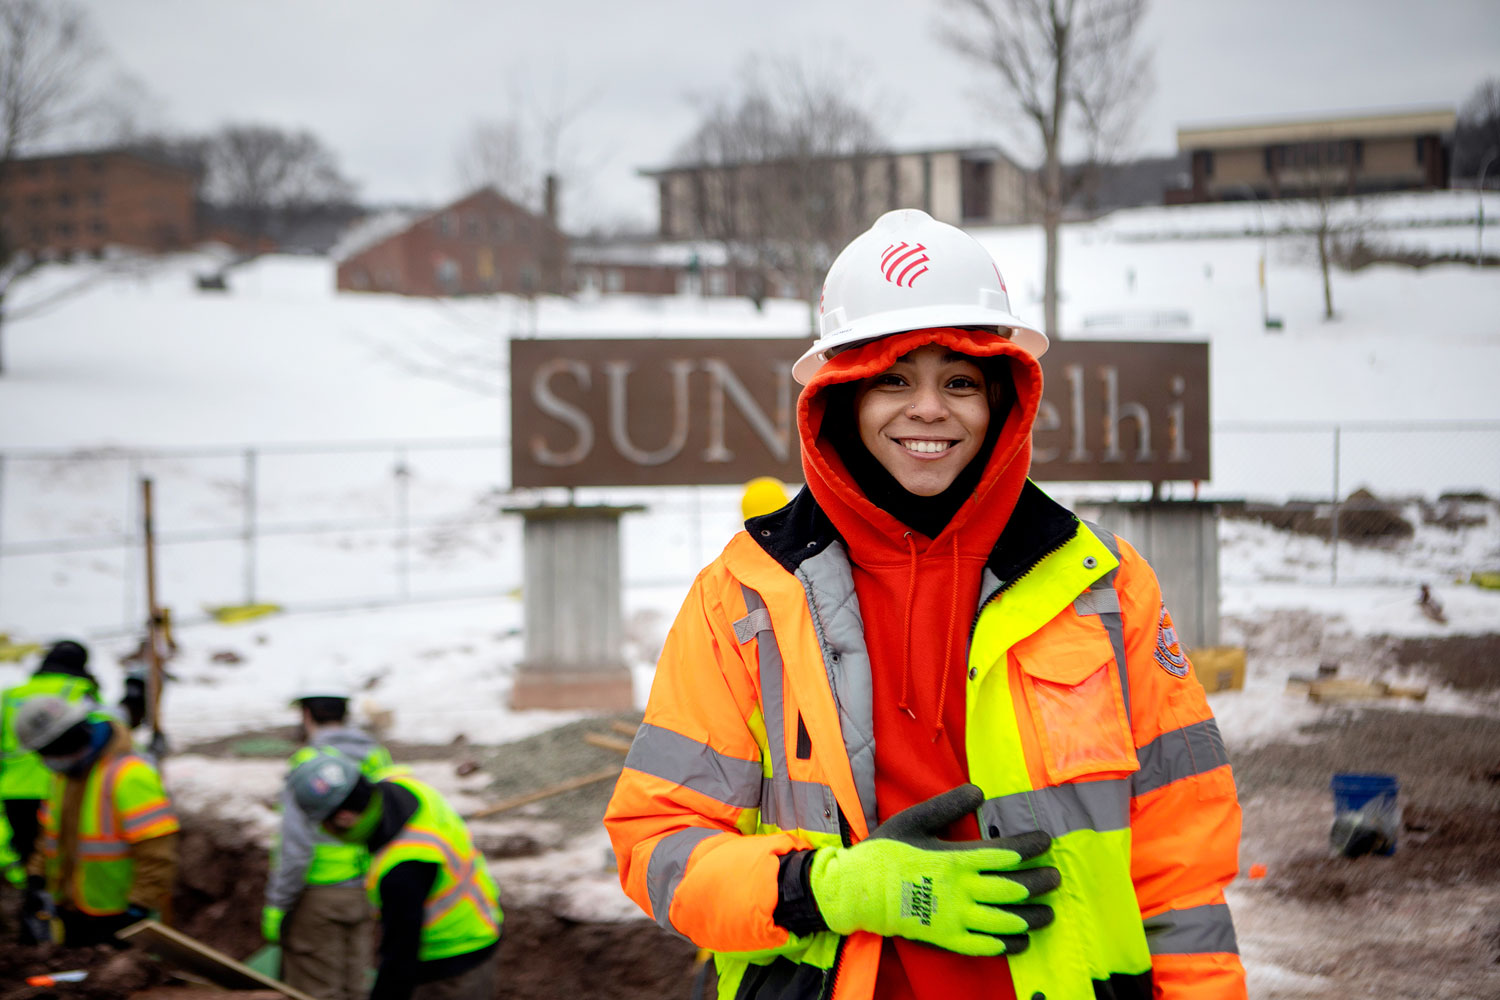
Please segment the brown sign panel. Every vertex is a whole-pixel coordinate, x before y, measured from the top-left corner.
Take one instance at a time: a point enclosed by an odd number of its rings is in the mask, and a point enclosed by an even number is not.
[[[737,484],[763,474],[798,483],[802,477],[795,421],[796,386],[790,369],[809,341],[790,339],[515,340],[510,344],[512,456],[512,482],[515,487],[643,485]],[[1046,389],[1034,432],[1033,477],[1041,481],[1177,481],[1209,478],[1208,346],[1204,343],[1071,341],[1056,343],[1042,360]]]

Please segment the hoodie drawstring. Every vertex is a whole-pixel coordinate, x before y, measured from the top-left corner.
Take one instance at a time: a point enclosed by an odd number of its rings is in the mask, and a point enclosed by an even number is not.
[[[952,551],[950,614],[947,633],[943,649],[942,669],[940,671],[940,686],[937,707],[937,719],[932,740],[935,743],[945,730],[944,717],[946,694],[951,668],[947,661],[947,657],[951,651],[958,617],[959,550],[957,533],[954,533]]]
[[[911,629],[917,578],[917,551],[913,531],[908,530],[902,535],[908,546],[909,555],[908,592],[906,601],[903,637],[903,663],[901,692],[897,707],[902,710],[915,722],[916,716],[908,702],[911,665]]]
[[[944,714],[950,670],[947,658],[951,651],[958,620],[959,545],[956,533],[952,539],[950,580],[953,584],[950,590],[950,612],[947,631],[940,655],[939,687],[933,743],[945,732]],[[903,536],[909,552],[908,591],[906,602],[903,638],[903,662],[901,691],[898,707],[914,721],[918,718],[909,703],[911,667],[912,620],[917,580],[917,548],[913,531],[907,530]]]

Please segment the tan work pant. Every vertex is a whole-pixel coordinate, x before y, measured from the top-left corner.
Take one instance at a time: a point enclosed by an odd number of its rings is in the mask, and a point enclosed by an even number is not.
[[[455,976],[418,985],[412,995],[412,1000],[493,1000],[496,994],[497,984],[496,970],[498,953],[492,953],[479,965]]]
[[[282,955],[282,979],[286,984],[321,1000],[361,1000],[368,995],[367,970],[371,967],[373,947],[373,921],[365,890],[358,883],[329,886],[306,886],[294,907],[285,917],[281,931]]]

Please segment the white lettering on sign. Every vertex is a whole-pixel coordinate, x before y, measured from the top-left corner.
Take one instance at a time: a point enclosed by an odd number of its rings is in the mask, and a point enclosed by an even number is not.
[[[607,378],[608,427],[611,441],[620,455],[637,465],[651,466],[664,464],[677,456],[686,444],[689,431],[688,377],[694,367],[690,360],[672,360],[666,366],[672,385],[672,428],[666,444],[655,451],[643,451],[630,440],[627,426],[628,398],[628,376],[635,366],[625,361],[606,361],[602,366]]]
[[[785,462],[791,458],[793,401],[792,392],[791,363],[779,363],[772,369],[776,372],[778,391],[775,410],[777,418],[774,425],[726,362],[721,359],[711,358],[702,362],[702,369],[711,376],[708,429],[709,443],[702,456],[706,462],[731,462],[735,457],[725,444],[725,423],[724,398],[726,393],[757,436],[776,459]]]
[[[550,449],[540,434],[532,435],[529,447],[532,459],[540,465],[552,467],[563,467],[578,464],[587,456],[594,444],[594,428],[587,414],[557,396],[553,391],[550,383],[554,376],[565,373],[571,375],[585,391],[591,387],[591,377],[588,367],[582,362],[560,358],[547,361],[538,368],[531,383],[531,398],[539,410],[573,429],[578,438],[572,447],[564,451]]]

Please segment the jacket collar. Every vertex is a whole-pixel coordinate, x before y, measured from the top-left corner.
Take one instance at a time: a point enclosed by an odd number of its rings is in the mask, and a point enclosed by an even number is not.
[[[986,568],[998,578],[1002,587],[1007,586],[1076,534],[1080,523],[1075,514],[1055,501],[1028,479],[1010,517],[986,560]],[[752,539],[785,569],[795,574],[804,560],[823,551],[840,538],[831,521],[808,489],[801,489],[789,504],[777,511],[748,520],[745,526]]]

